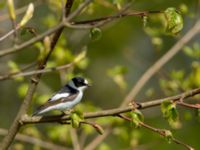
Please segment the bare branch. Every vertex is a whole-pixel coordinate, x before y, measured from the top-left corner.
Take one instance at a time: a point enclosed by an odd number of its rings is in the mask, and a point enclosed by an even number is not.
[[[126,14],[121,15],[121,13],[117,14],[119,15],[104,17],[97,19],[84,21],[78,22],[74,22],[70,23],[69,18],[71,18],[70,16],[65,19],[60,23],[56,26],[43,33],[42,33],[36,37],[33,38],[28,41],[14,47],[15,48],[11,48],[5,49],[0,51],[0,57],[1,57],[18,52],[19,51],[20,51],[36,42],[40,41],[45,37],[59,30],[65,26],[71,28],[80,28],[82,29],[87,28],[91,28],[101,26],[114,20],[120,18],[130,16],[142,16],[146,15],[150,13],[161,13],[158,11],[151,11],[147,12],[146,11],[142,12],[134,12]]]
[[[18,29],[19,31],[20,27],[21,26],[15,26],[14,22],[13,20],[13,25],[14,29],[11,30],[7,33],[1,37],[0,38],[0,42],[1,42],[13,34],[15,34]]]
[[[41,69],[31,71],[23,72],[16,72],[5,75],[0,76],[0,80],[13,79],[13,78],[22,77],[34,75],[44,73],[50,73],[48,72],[63,70],[71,67],[75,64],[74,63],[71,63],[67,64],[55,67],[50,67],[45,69],[39,70]]]
[[[110,16],[98,18],[96,19],[83,21],[68,23],[67,21],[66,25],[65,23],[66,27],[78,29],[88,29],[96,27],[99,27],[105,24],[115,20],[118,19],[125,18],[123,17],[136,16],[141,17],[151,15],[149,14],[154,14],[163,13],[160,11],[140,11],[136,12],[138,11],[132,12],[124,13],[123,14],[124,10],[122,10],[116,15]]]
[[[76,129],[72,128],[71,130],[70,128],[70,135],[72,140],[73,148],[75,150],[81,150],[81,149],[78,138]]]
[[[185,99],[191,97],[200,93],[200,88],[198,88],[175,96],[149,101],[142,103],[138,103],[135,108],[138,109],[143,109],[152,107],[160,105],[163,101],[169,100],[174,101],[179,101],[181,97],[182,98]],[[58,123],[72,119],[69,117],[71,116],[63,116],[58,115],[60,116],[42,116],[32,117],[24,116],[22,117],[20,122],[23,124],[44,123],[46,123],[53,122]],[[110,116],[114,116],[119,114],[128,112],[132,111],[133,107],[131,106],[127,106],[125,107],[117,108],[105,110],[100,111],[96,112],[92,112],[84,113],[84,118],[86,119],[103,117]]]
[[[66,18],[66,22],[68,22],[81,13],[81,11],[93,1],[94,0],[86,0],[82,3],[81,3],[77,9],[69,15],[70,16]]]
[[[200,104],[189,104],[182,101],[179,101],[175,103],[179,104],[178,105],[190,108],[195,109],[193,108],[197,109],[200,109]]]
[[[27,47],[31,45],[36,42],[40,41],[45,37],[52,34],[53,33],[57,31],[61,28],[63,28],[64,24],[62,22],[60,23],[56,26],[39,35],[38,36],[31,39],[26,42],[23,43],[19,45],[17,45],[12,48],[10,48],[3,50],[0,51],[0,57],[2,57],[10,54],[15,53],[22,50]]]
[[[140,122],[139,125],[147,129],[159,134],[164,137],[168,136],[166,134],[166,130],[164,129],[159,129],[151,126],[143,122]],[[179,140],[173,137],[171,137],[171,140],[177,144],[181,145],[187,149],[189,150],[193,150],[194,148],[193,149],[190,145],[186,144]],[[127,121],[132,121],[132,119],[126,116],[122,115],[118,115],[119,117]]]

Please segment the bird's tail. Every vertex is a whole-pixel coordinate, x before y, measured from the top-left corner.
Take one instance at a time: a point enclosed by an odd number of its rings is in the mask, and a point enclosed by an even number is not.
[[[32,116],[36,116],[40,115],[40,111],[35,111],[32,115]]]
[[[38,107],[36,111],[34,112],[32,116],[37,116],[43,114],[41,113],[45,113],[43,112],[44,110],[44,105],[43,105],[39,107]]]

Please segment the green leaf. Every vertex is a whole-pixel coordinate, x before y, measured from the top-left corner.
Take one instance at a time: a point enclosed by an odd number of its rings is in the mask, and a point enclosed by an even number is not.
[[[15,150],[24,150],[24,146],[25,148],[24,144],[17,142],[18,143],[14,143],[13,148]]]
[[[95,41],[99,40],[102,36],[102,32],[101,29],[97,28],[92,28],[90,31],[90,35],[89,35],[92,40]]]
[[[20,97],[24,97],[25,96],[28,89],[28,84],[26,83],[24,83],[20,85],[18,89],[18,94]]]
[[[176,34],[180,32],[182,30],[183,26],[183,19],[179,12],[175,9],[177,8],[169,7],[171,8],[167,8],[164,12],[164,14],[166,18],[166,31],[171,34]]]
[[[114,81],[122,90],[126,89],[127,85],[127,84],[124,78],[124,74],[127,73],[127,68],[124,66],[118,66],[120,65],[116,66],[112,68],[107,71],[108,74]]]
[[[190,75],[189,77],[190,83],[193,87],[199,87],[200,85],[200,64],[197,62],[193,62],[192,67],[193,67],[193,71]]]
[[[83,121],[83,114],[81,112],[77,111],[76,112],[72,112],[70,116],[71,118],[71,123],[73,128],[78,128],[80,124],[81,121]]]
[[[11,70],[11,72],[18,72],[20,70],[16,62],[15,62],[11,60],[9,61],[8,62],[8,66]]]
[[[183,50],[184,50],[184,53],[188,56],[192,58],[199,59],[200,57],[200,44],[198,43],[194,43],[192,47],[186,46],[185,46]]]
[[[182,3],[181,5],[180,3],[179,9],[182,14],[187,14],[188,12],[188,6],[186,4]]]
[[[158,37],[154,36],[156,37],[152,37],[151,41],[152,39],[152,44],[153,44],[157,47],[155,48],[161,49],[163,45],[163,41],[162,38]]]
[[[148,16],[142,16],[143,26],[146,27],[148,20]]]
[[[170,73],[170,77],[174,80],[182,81],[184,77],[185,73],[183,70],[174,70]]]
[[[70,129],[65,126],[48,126],[48,128],[46,128],[46,132],[48,137],[49,137],[53,140],[65,143],[68,142],[70,141],[68,140],[70,140],[68,136],[65,135],[68,135]]]
[[[32,18],[34,10],[34,6],[33,3],[30,3],[27,9],[26,13],[22,19],[20,23],[21,28],[23,26]]]
[[[14,9],[14,4],[13,0],[7,0],[7,2],[9,13],[11,19],[14,20],[16,19],[15,8]]]
[[[139,127],[141,121],[142,123],[144,121],[144,117],[142,113],[138,110],[136,110],[130,113],[132,121],[132,124],[135,128]]]
[[[84,50],[76,56],[73,61],[74,63],[78,63],[85,58],[86,58],[87,51],[85,50]]]
[[[164,101],[163,101],[161,105],[161,110],[163,114],[164,118],[166,118],[170,125],[175,128],[179,128],[180,126],[179,117],[178,112],[176,108],[176,104],[168,100]]]
[[[111,149],[108,144],[103,143],[101,144],[100,144],[99,148],[96,150],[111,150]]]
[[[171,143],[173,138],[173,135],[171,131],[169,130],[164,130],[165,139],[169,142],[167,143]]]
[[[121,9],[123,4],[124,0],[113,0],[113,4],[116,5],[119,10]]]
[[[126,74],[128,70],[127,67],[118,65],[108,70],[108,75],[112,77],[120,74]]]

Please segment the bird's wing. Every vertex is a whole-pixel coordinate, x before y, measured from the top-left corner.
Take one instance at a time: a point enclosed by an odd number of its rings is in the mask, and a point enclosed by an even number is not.
[[[59,99],[50,101],[47,101],[45,104],[41,105],[33,115],[35,115],[39,114],[46,109],[47,109],[52,106],[54,106],[61,103],[70,102],[72,101],[78,96],[79,92],[77,92],[77,93],[69,95],[68,97],[63,97]]]
[[[52,101],[56,101],[63,98],[70,96],[70,93],[58,93],[54,95],[47,101],[51,102]]]
[[[60,99],[65,98],[73,94],[75,94],[79,92],[79,91],[69,86],[65,87],[67,86],[64,87],[50,98],[48,101],[55,101]]]

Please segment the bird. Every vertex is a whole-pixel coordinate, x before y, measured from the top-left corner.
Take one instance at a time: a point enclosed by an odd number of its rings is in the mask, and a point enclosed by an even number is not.
[[[64,113],[66,111],[70,110],[82,100],[84,90],[91,86],[85,78],[81,77],[74,77],[56,93],[50,98],[49,98],[47,102],[42,105],[34,112],[32,116],[42,115],[44,113],[48,112],[52,110],[59,110]]]

